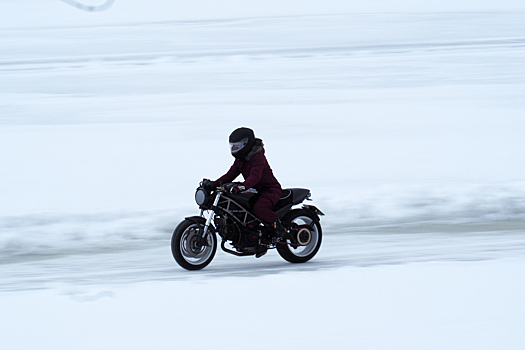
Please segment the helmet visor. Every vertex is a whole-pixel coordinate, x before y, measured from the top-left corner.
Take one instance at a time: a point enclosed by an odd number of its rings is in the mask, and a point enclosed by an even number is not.
[[[248,142],[248,138],[245,138],[241,140],[236,142],[230,142],[229,144],[231,153],[234,154],[238,152],[244,148]]]

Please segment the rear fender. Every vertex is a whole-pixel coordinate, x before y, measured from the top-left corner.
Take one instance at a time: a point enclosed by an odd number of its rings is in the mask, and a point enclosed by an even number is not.
[[[316,219],[317,223],[321,222],[320,221],[320,217],[318,216],[324,216],[325,214],[315,206],[313,205],[303,205],[302,208],[303,209],[308,211],[311,212]]]

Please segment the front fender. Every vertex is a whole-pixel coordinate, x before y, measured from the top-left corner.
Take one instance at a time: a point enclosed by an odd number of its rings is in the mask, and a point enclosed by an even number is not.
[[[204,217],[200,216],[189,216],[191,217],[186,217],[184,221],[189,221],[196,224],[200,226],[201,229],[204,229],[206,224],[206,220]],[[215,230],[213,223],[212,221],[209,226],[208,231],[212,233],[216,231]]]
[[[185,220],[181,221],[177,226],[175,230],[176,233],[182,225],[187,221],[189,221],[203,227],[205,226],[206,221],[203,217],[197,216],[189,216],[191,217],[186,217]]]
[[[185,220],[187,220],[199,225],[203,225],[203,227],[206,223],[206,219],[204,217],[200,216],[188,216],[190,217],[185,217]]]

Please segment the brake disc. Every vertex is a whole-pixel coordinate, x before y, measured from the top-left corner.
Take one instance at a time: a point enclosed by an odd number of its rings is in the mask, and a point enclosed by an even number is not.
[[[200,258],[205,252],[205,246],[199,244],[200,238],[200,231],[195,228],[191,228],[186,238],[186,247],[187,247],[186,251],[189,256],[193,258]],[[210,237],[207,237],[209,245]]]

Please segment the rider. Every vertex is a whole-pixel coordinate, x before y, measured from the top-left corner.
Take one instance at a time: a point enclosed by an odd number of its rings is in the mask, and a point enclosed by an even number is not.
[[[267,224],[271,225],[274,230],[275,236],[278,240],[284,236],[285,231],[276,213],[272,210],[279,199],[281,195],[282,189],[280,184],[275,177],[266,158],[262,140],[258,138],[256,138],[252,129],[242,127],[233,131],[229,138],[230,149],[231,153],[236,159],[228,172],[213,182],[220,185],[234,181],[241,173],[244,178],[244,182],[235,184],[230,188],[231,193],[239,193],[251,188],[255,188],[260,195],[254,205],[253,210],[254,214]]]

